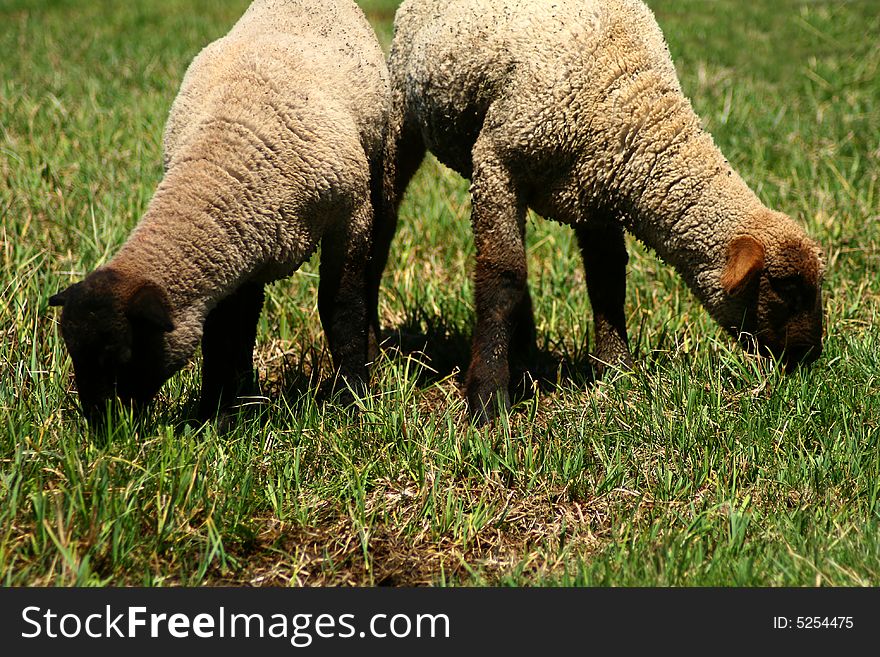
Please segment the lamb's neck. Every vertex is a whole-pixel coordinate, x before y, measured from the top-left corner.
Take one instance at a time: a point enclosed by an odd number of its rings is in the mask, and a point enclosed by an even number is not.
[[[733,170],[708,133],[702,130],[695,115],[685,113],[682,122],[675,126],[670,140],[669,124],[643,130],[620,157],[627,159],[627,164],[611,183],[627,228],[679,272],[696,295],[711,309],[719,300],[719,276],[726,260],[728,244],[764,207],[742,178]]]
[[[159,284],[168,294],[173,306],[178,309],[196,307],[204,313],[239,284],[259,263],[263,256],[258,241],[249,240],[240,226],[236,226],[236,207],[241,200],[235,190],[217,183],[218,172],[192,165],[180,170],[171,169],[160,184],[141,221],[109,266]]]

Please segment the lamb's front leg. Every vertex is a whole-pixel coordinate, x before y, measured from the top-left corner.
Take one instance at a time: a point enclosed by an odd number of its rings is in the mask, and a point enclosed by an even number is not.
[[[369,328],[370,324],[368,271],[373,212],[371,204],[367,201],[354,212],[350,220],[342,220],[322,237],[318,306],[320,317],[328,342],[336,373],[331,385],[331,393],[340,395],[338,401],[344,405],[354,400],[351,390],[362,395],[367,391],[369,375]]]
[[[232,294],[220,301],[208,315],[203,328],[202,345],[203,360],[201,394],[199,418],[206,419],[233,403],[240,394],[251,394],[256,386],[256,380],[253,368],[253,352],[256,340],[257,325],[264,300],[264,286],[260,283],[244,283]]]
[[[471,361],[466,382],[467,395],[471,417],[476,424],[488,423],[497,415],[499,408],[505,410],[510,406],[508,387],[510,378],[509,349],[516,326],[517,315],[527,314],[531,318],[530,303],[526,308],[527,275],[524,239],[525,205],[521,202],[507,168],[490,152],[485,152],[479,139],[474,149],[474,171],[472,181],[472,221],[476,247],[475,292],[476,323],[473,336]]]
[[[628,369],[633,368],[633,361],[629,351],[624,307],[626,291],[626,267],[628,260],[623,231],[619,225],[610,223],[595,225],[575,225],[575,230],[583,257],[586,281],[594,319],[595,331],[595,344],[592,361],[597,377],[601,377],[607,367],[622,367]]]

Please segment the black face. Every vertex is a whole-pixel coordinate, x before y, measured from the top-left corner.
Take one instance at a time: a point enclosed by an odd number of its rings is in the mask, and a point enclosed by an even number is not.
[[[116,397],[118,373],[131,361],[132,349],[131,328],[125,318],[108,306],[98,306],[87,299],[82,302],[73,294],[62,313],[61,331],[73,362],[76,383],[81,405],[86,418],[93,422],[104,410],[107,402]]]
[[[134,295],[126,294],[126,286],[120,284],[119,277],[107,276],[108,272],[97,272],[81,283],[72,286],[50,300],[50,305],[63,305],[61,320],[61,332],[73,362],[76,383],[83,412],[90,424],[100,424],[109,401],[118,398],[126,405],[141,409],[153,398],[166,379],[163,335],[169,327],[138,311],[137,304],[131,304]]]
[[[722,289],[729,297],[730,307],[737,316],[727,318],[741,321],[740,327],[727,325],[728,330],[742,341],[746,348],[780,359],[789,373],[799,365],[812,362],[821,355],[823,326],[821,287],[823,266],[818,246],[805,239],[793,239],[774,248],[768,258],[768,251],[758,237],[743,233],[729,242],[727,259],[719,281]]]
[[[806,365],[816,360],[822,354],[822,339],[823,325],[821,289],[817,283],[812,283],[800,274],[775,277],[764,273],[758,283],[756,307],[749,313],[751,321],[747,321],[746,333],[754,337],[759,353],[779,359],[783,362],[787,372],[791,372],[800,365]],[[745,347],[750,348],[756,346],[750,340]]]

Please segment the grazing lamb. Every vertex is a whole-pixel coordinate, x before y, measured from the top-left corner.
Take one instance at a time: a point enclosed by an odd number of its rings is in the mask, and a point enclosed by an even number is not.
[[[207,46],[191,63],[169,115],[164,137],[165,173],[140,223],[115,257],[82,281],[51,297],[49,305],[62,306],[61,331],[72,358],[81,405],[90,421],[100,418],[108,400],[116,396],[137,407],[150,400],[173,373],[185,364],[201,342],[203,357],[200,416],[210,416],[254,382],[253,351],[266,283],[290,275],[321,245],[319,312],[339,376],[352,386],[366,386],[369,336],[366,289],[374,197],[380,198],[383,142],[390,104],[387,67],[375,34],[358,6],[350,0],[255,0],[227,35]]]
[[[472,417],[482,423],[495,416],[495,394],[507,408],[510,358],[533,349],[535,329],[527,283],[524,235],[527,208],[574,227],[582,254],[595,325],[595,362],[631,366],[624,312],[626,254],[623,229],[634,234],[676,269],[719,325],[748,345],[754,340],[761,352],[782,357],[788,366],[819,357],[822,337],[821,282],[824,270],[819,248],[792,219],[765,207],[717,149],[682,92],[664,38],[650,10],[639,0],[406,0],[397,12],[390,60],[392,103],[385,177],[386,210],[376,223],[370,284],[372,322],[377,325],[375,303],[401,196],[428,148],[444,164],[472,180],[472,223],[476,246],[475,294],[476,322],[466,391]]]

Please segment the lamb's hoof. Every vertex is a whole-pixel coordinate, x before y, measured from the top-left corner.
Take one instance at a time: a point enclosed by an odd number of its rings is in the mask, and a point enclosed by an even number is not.
[[[338,407],[348,409],[355,408],[357,400],[367,395],[368,385],[362,377],[347,377],[337,376],[322,383],[317,392],[317,398],[319,402],[331,404]]]
[[[216,415],[215,426],[216,433],[221,436],[232,433],[239,427],[241,418],[237,412],[228,409],[220,412]]]
[[[515,371],[511,375],[511,381],[508,387],[509,396],[512,402],[517,403],[527,400],[533,399],[539,386],[539,379],[533,376],[532,372],[523,369]]]
[[[221,400],[219,396],[213,396],[207,397],[203,394],[199,402],[195,418],[198,422],[203,423],[209,422],[220,416],[231,404],[232,400],[227,399]]]
[[[489,390],[476,390],[468,392],[468,401],[469,413],[472,424],[477,427],[483,427],[490,424],[500,415],[507,412],[510,408],[510,399],[507,390],[497,390],[493,388]]]
[[[196,418],[199,422],[204,423],[226,415],[236,415],[242,408],[257,405],[260,400],[266,400],[261,395],[259,382],[255,373],[253,371],[226,379],[222,381],[212,380],[208,382],[203,382]]]
[[[635,364],[632,358],[628,352],[615,352],[611,354],[598,353],[591,355],[590,360],[596,381],[603,379],[610,372],[618,371],[621,372],[632,372],[635,368]]]
[[[202,424],[214,421],[218,433],[227,433],[237,427],[244,420],[257,416],[265,406],[268,399],[258,394],[240,395],[232,399],[214,404],[201,402],[195,419]]]

